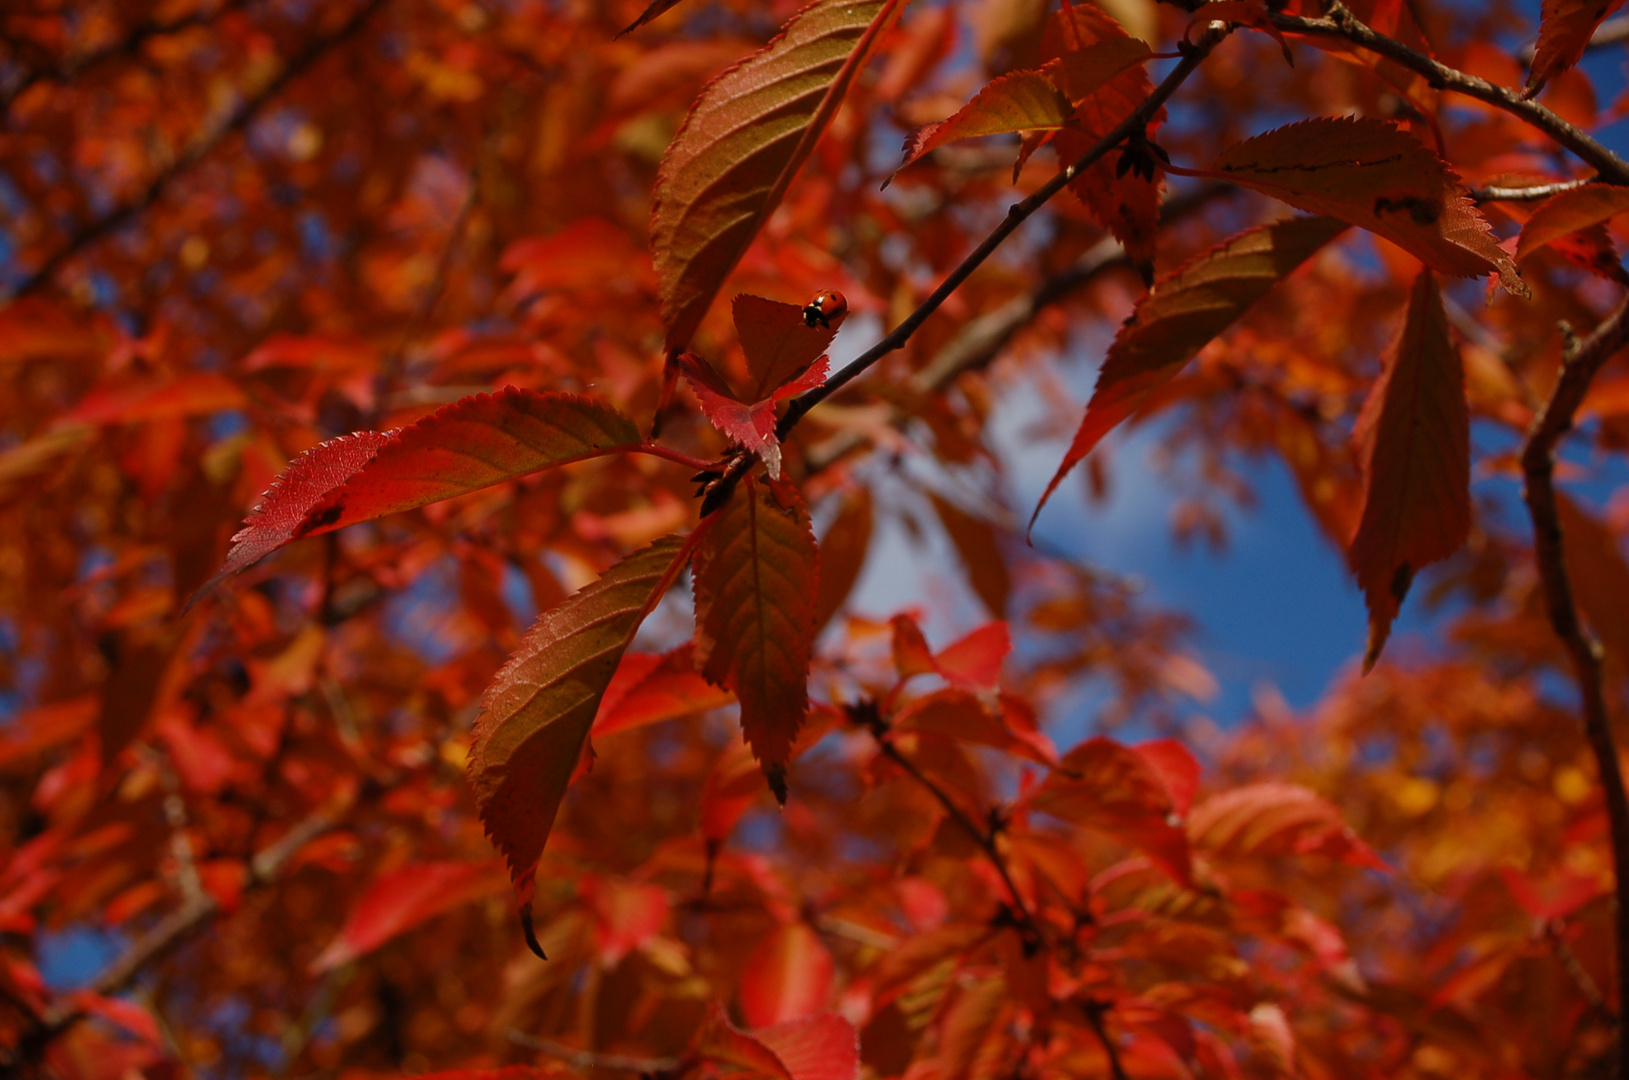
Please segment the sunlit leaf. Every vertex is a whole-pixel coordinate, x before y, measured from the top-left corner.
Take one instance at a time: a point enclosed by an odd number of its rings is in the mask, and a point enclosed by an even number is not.
[[[1324,797],[1302,786],[1278,782],[1266,782],[1228,790],[1198,803],[1189,815],[1187,832],[1195,848],[1236,859],[1289,855],[1321,854],[1353,865],[1382,870],[1389,869],[1343,820],[1338,809]]]
[[[820,385],[826,378],[828,362],[823,356],[798,377],[774,390],[770,396],[750,403],[738,400],[719,374],[704,361],[690,353],[682,353],[677,358],[679,367],[696,395],[704,414],[716,429],[759,457],[764,463],[772,479],[779,479],[781,467],[781,447],[776,432],[777,418],[775,408],[779,402]]]
[[[1448,557],[1463,544],[1470,526],[1470,438],[1462,363],[1449,335],[1447,318],[1433,275],[1428,270],[1420,274],[1412,291],[1405,323],[1353,431],[1363,479],[1362,517],[1349,551],[1349,562],[1365,595],[1370,617],[1369,641],[1363,661],[1366,672],[1378,658],[1415,574],[1425,565]]]
[[[1094,393],[1074,439],[1038,504],[1031,523],[1067,473],[1094,448],[1106,433],[1132,414],[1160,386],[1278,282],[1345,229],[1345,223],[1331,217],[1301,217],[1247,231],[1206,252],[1158,282],[1118,332],[1099,373]]]
[[[536,867],[567,786],[585,746],[601,698],[635,632],[682,570],[691,551],[687,540],[670,536],[623,560],[592,583],[540,617],[494,680],[484,699],[469,757],[469,771],[480,815],[488,834],[506,856],[530,934],[529,903]]]
[[[1060,128],[1069,118],[1074,108],[1044,72],[1027,70],[1008,73],[990,82],[963,108],[945,120],[926,124],[907,135],[904,145],[904,157],[895,174],[938,147],[957,140],[991,135]]]
[[[1188,883],[1192,874],[1187,837],[1177,825],[1177,803],[1160,773],[1149,760],[1135,750],[1100,735],[1069,751],[1032,797],[1032,808],[1072,823],[1096,829],[1146,853],[1179,882]]]
[[[592,734],[599,737],[689,715],[727,704],[732,698],[730,694],[708,682],[696,670],[691,646],[687,644],[664,654],[626,654],[602,699],[593,725]]]
[[[807,511],[792,485],[747,477],[713,520],[698,546],[695,571],[697,660],[708,680],[733,690],[740,702],[742,729],[778,798],[785,800],[785,768],[808,706],[807,677],[812,652],[819,558]]]
[[[659,279],[667,350],[671,356],[687,346],[721,285],[768,218],[831,119],[881,32],[901,11],[904,0],[818,0],[794,17],[775,40],[711,82],[703,91],[662,161],[654,191],[651,244]]]
[[[750,383],[738,397],[743,401],[754,402],[768,397],[776,390],[799,376],[824,355],[836,333],[832,327],[808,325],[800,306],[744,294],[735,298],[732,312],[739,340],[746,360]]]
[[[1447,163],[1406,131],[1389,122],[1362,117],[1324,118],[1287,125],[1230,147],[1216,160],[1215,171],[1226,179],[1265,193],[1305,211],[1337,217],[1391,240],[1433,269],[1468,278],[1498,272],[1503,286],[1517,296],[1529,295],[1512,258],[1499,246],[1488,225]]]

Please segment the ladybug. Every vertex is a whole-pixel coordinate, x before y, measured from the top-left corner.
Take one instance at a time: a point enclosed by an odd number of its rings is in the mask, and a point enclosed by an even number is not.
[[[812,328],[818,325],[831,330],[834,322],[841,322],[848,312],[847,300],[841,292],[834,290],[823,290],[817,294],[809,304],[803,308],[802,314],[806,325]]]

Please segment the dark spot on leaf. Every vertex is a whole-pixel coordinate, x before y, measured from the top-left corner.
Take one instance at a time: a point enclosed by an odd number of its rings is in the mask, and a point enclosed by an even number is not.
[[[1433,224],[1441,218],[1442,206],[1436,201],[1409,195],[1396,197],[1382,196],[1376,198],[1373,205],[1373,211],[1377,216],[1389,213],[1406,212],[1416,224],[1425,225]]]
[[[344,510],[344,503],[342,499],[337,501],[317,514],[308,518],[301,523],[295,535],[297,537],[306,535],[318,529],[326,527],[338,521]]]

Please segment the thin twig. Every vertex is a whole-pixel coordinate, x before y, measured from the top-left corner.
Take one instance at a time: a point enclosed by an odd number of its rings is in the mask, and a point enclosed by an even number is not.
[[[1185,47],[1182,59],[1137,108],[1082,156],[1025,199],[1009,208],[1005,218],[943,281],[903,322],[865,353],[832,375],[823,385],[793,400],[776,431],[782,441],[803,415],[887,355],[903,347],[913,334],[978,267],[988,258],[1001,243],[1074,178],[1134,134],[1144,131],[1151,117],[1198,68],[1213,49],[1231,32],[1231,25],[1213,21],[1195,43]]]
[[[1129,1080],[1119,1056],[1118,1049],[1115,1045],[1103,1019],[1106,1007],[1094,1001],[1082,1004],[1082,1010],[1102,1044],[1107,1055],[1113,1080]]]
[[[507,1033],[508,1040],[516,1045],[539,1051],[581,1069],[598,1068],[649,1075],[656,1075],[675,1072],[683,1063],[682,1059],[663,1057],[642,1057],[595,1052],[576,1048],[511,1028]]]
[[[242,101],[224,121],[195,136],[177,158],[158,172],[139,195],[77,228],[63,245],[11,290],[10,299],[26,296],[42,288],[67,261],[151,208],[175,180],[191,170],[229,136],[245,129],[290,83],[310,69],[328,51],[356,33],[389,0],[369,0],[332,34],[308,43],[263,89]]]
[[[1489,186],[1471,189],[1469,194],[1473,201],[1480,203],[1496,201],[1538,201],[1600,181],[1598,177],[1585,178],[1521,187]]]
[[[1524,497],[1533,523],[1535,554],[1551,624],[1568,652],[1580,692],[1583,726],[1597,765],[1608,817],[1619,900],[1616,911],[1618,1001],[1629,1002],[1629,906],[1622,893],[1629,881],[1629,800],[1610,724],[1603,690],[1601,646],[1581,624],[1564,558],[1562,535],[1553,478],[1557,446],[1574,425],[1574,418],[1596,374],[1605,363],[1629,343],[1629,300],[1625,300],[1588,336],[1567,349],[1555,388],[1529,431],[1521,457],[1524,480]],[[1629,1050],[1620,1030],[1617,1076],[1629,1078]]]
[[[1433,88],[1453,91],[1490,104],[1532,125],[1595,169],[1605,183],[1629,184],[1629,165],[1605,146],[1540,103],[1524,98],[1520,93],[1440,63],[1368,27],[1337,0],[1328,0],[1325,18],[1318,19],[1278,14],[1271,17],[1272,25],[1282,31],[1311,36],[1336,37],[1394,61],[1424,77]]]

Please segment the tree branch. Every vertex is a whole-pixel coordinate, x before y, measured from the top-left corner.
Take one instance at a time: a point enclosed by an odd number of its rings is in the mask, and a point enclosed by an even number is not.
[[[1354,16],[1339,0],[1327,0],[1325,18],[1315,19],[1280,14],[1271,16],[1272,25],[1280,30],[1315,37],[1337,37],[1396,62],[1424,77],[1434,89],[1455,91],[1500,109],[1532,125],[1569,150],[1597,171],[1603,182],[1629,185],[1629,165],[1606,147],[1538,102],[1526,99],[1520,93],[1447,66],[1373,30]]]
[[[1563,541],[1553,480],[1557,446],[1574,425],[1574,418],[1596,374],[1607,361],[1629,343],[1629,302],[1628,298],[1588,336],[1567,349],[1555,388],[1531,427],[1521,455],[1525,499],[1533,525],[1536,560],[1551,624],[1567,650],[1580,691],[1583,726],[1597,765],[1609,822],[1618,900],[1616,907],[1616,958],[1619,1008],[1629,1001],[1629,906],[1623,893],[1629,882],[1629,799],[1609,721],[1603,689],[1601,645],[1582,627],[1564,559]],[[1629,1076],[1629,1049],[1620,1029],[1617,1076]]]
[[[1538,201],[1600,181],[1597,176],[1517,188],[1492,186],[1471,189],[1468,194],[1477,203],[1496,201]]]
[[[903,347],[914,333],[993,252],[1034,213],[1078,175],[1132,135],[1144,130],[1148,122],[1233,28],[1227,24],[1213,21],[1194,44],[1185,47],[1182,59],[1143,102],[1130,115],[1096,143],[1090,150],[1022,201],[1013,205],[1001,223],[985,238],[903,322],[870,349],[830,377],[823,385],[795,399],[777,427],[777,438],[783,439],[806,413],[890,353]]]
[[[121,204],[101,216],[81,225],[56,252],[12,289],[9,298],[0,293],[0,299],[15,299],[38,291],[69,260],[152,207],[176,179],[187,173],[229,136],[245,129],[272,100],[334,47],[355,34],[389,0],[369,0],[333,33],[309,43],[260,91],[243,100],[225,120],[194,137],[177,158],[158,172],[138,196]]]
[[[637,1073],[647,1076],[656,1076],[676,1072],[684,1062],[678,1058],[654,1057],[640,1057],[583,1050],[517,1030],[511,1029],[506,1033],[508,1040],[516,1045],[539,1051],[581,1069],[600,1069]]]

